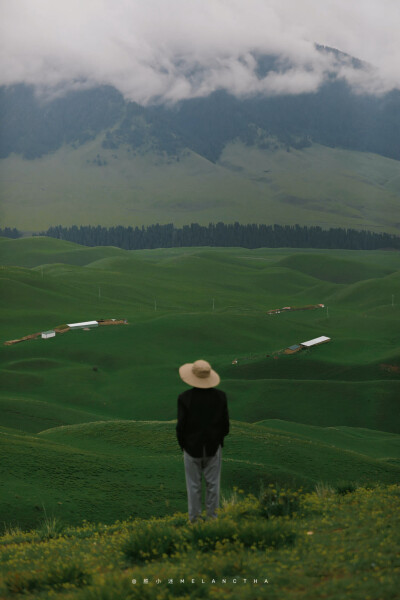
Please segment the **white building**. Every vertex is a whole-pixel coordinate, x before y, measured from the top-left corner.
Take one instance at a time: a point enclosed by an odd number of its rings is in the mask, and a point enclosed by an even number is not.
[[[54,330],[48,330],[50,331],[42,332],[41,334],[41,338],[44,339],[48,339],[54,337],[55,337],[56,334]]]
[[[324,336],[320,336],[320,337],[301,343],[301,346],[307,347],[311,347],[317,345],[327,342],[328,342],[332,339],[331,338]]]
[[[70,329],[88,328],[93,327],[97,327],[98,325],[98,321],[86,321],[88,322],[83,322],[77,323],[67,324]]]

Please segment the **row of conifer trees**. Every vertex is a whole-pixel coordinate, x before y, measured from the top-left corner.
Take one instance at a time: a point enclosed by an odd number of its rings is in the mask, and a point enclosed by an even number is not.
[[[124,226],[106,227],[89,225],[65,227],[60,225],[51,227],[40,234],[89,246],[114,246],[126,249],[147,249],[165,247],[205,246],[217,246],[255,248],[264,247],[278,248],[282,247],[368,250],[373,249],[400,249],[400,237],[386,233],[376,233],[371,231],[339,228],[322,229],[318,226],[246,224],[227,224],[221,222],[205,226],[194,223],[177,228],[172,224],[143,226],[139,227]]]

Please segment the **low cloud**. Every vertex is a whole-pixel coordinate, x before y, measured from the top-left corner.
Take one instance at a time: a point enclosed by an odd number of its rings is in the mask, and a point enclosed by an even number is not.
[[[316,91],[329,74],[335,73],[349,82],[356,91],[378,94],[400,86],[400,45],[398,39],[400,20],[400,6],[396,0],[309,0],[160,0],[60,0],[0,0],[0,45],[2,57],[0,68],[0,85],[9,85],[21,82],[35,85],[40,93],[60,94],[68,89],[103,84],[113,85],[129,99],[144,104],[161,101],[174,102],[183,99],[204,96],[218,89],[224,89],[238,96],[256,94],[296,94]],[[355,69],[351,61],[338,61],[333,53],[316,51],[315,43],[337,48],[374,66]],[[280,57],[282,66],[260,77],[256,57],[266,54]]]

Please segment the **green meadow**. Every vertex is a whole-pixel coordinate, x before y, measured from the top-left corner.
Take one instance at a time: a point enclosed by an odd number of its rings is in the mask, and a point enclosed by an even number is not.
[[[168,516],[148,519],[135,518],[117,521],[111,525],[85,522],[79,527],[63,526],[48,516],[39,528],[28,532],[9,527],[0,538],[0,596],[5,599],[16,598],[74,600],[192,600],[201,598],[251,600],[264,598],[298,600],[340,599],[363,600],[398,599],[399,553],[399,485],[350,488],[343,485],[335,488],[320,484],[314,492],[296,491],[269,485],[258,496],[246,495],[239,488],[223,499],[218,520],[189,525],[185,514],[180,512]]]
[[[400,264],[397,252],[219,248],[184,248],[132,251],[104,247],[90,248],[54,239],[38,237],[13,240],[1,238],[0,457],[0,598],[85,600],[234,598],[241,600],[260,598],[395,599],[397,594],[400,451],[400,309]],[[221,387],[228,395],[231,429],[224,446],[219,520],[189,526],[182,455],[175,437],[177,395],[186,388],[177,375],[179,365],[205,357],[221,375]],[[31,339],[7,346],[5,342],[74,322],[101,319],[127,320],[125,324],[63,332],[48,340]],[[291,355],[282,352],[289,346],[323,335],[330,337],[331,342]],[[267,315],[268,310],[285,306],[300,307],[324,303],[324,308]]]
[[[343,481],[358,485],[396,483],[400,474],[400,337],[400,264],[397,251],[341,251],[271,249],[179,248],[127,252],[116,248],[90,248],[54,239],[37,237],[14,240],[1,239],[1,324],[0,419],[1,521],[11,526],[36,527],[46,513],[66,523],[78,525],[84,520],[111,523],[117,519],[162,517],[187,508],[182,456],[175,437],[177,395],[186,388],[177,375],[179,365],[205,357],[220,374],[228,399],[232,427],[224,448],[222,492],[229,495],[235,485],[252,494],[272,482],[312,490],[318,484],[339,485]],[[64,332],[49,340],[33,339],[6,346],[4,342],[73,322],[111,318],[127,320],[127,324]],[[292,355],[283,355],[284,348],[323,335],[332,338],[329,343]],[[324,303],[322,309],[267,315],[270,308]]]

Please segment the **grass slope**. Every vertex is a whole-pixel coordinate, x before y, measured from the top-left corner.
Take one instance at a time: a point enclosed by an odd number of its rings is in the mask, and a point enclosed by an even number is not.
[[[319,254],[315,254],[311,256],[304,254],[296,254],[285,258],[280,261],[280,265],[294,270],[324,281],[328,281],[334,283],[345,284],[354,283],[368,279],[374,279],[383,277],[392,274],[392,270],[379,266],[364,264],[356,260],[342,259],[335,256],[326,256]]]
[[[398,595],[399,510],[399,485],[381,486],[370,489],[359,488],[343,496],[326,487],[310,494],[269,488],[258,498],[235,493],[225,503],[218,520],[189,526],[183,513],[176,513],[168,518],[145,520],[120,520],[111,525],[85,523],[80,528],[68,527],[60,528],[58,520],[46,519],[37,530],[27,532],[9,528],[0,539],[0,594],[4,599],[19,596],[36,599],[57,598],[68,600],[135,600],[168,600],[172,598],[212,598],[222,600],[228,596],[240,600],[264,598],[298,600],[306,598],[310,600],[348,598],[355,600],[386,598],[395,599]]]
[[[0,345],[0,426],[13,429],[0,435],[4,448],[4,469],[8,483],[3,513],[33,522],[42,515],[41,501],[68,521],[100,516],[110,522],[121,514],[167,514],[172,508],[184,511],[186,500],[181,459],[172,428],[176,418],[176,397],[185,388],[177,375],[178,365],[202,357],[208,359],[222,377],[221,387],[228,393],[230,417],[235,422],[224,453],[224,490],[239,484],[245,489],[255,489],[260,480],[304,483],[309,486],[322,479],[337,481],[339,475],[351,480],[392,482],[398,475],[396,444],[388,445],[388,456],[380,456],[385,444],[375,430],[399,435],[400,349],[398,337],[400,284],[398,252],[371,252],[219,249],[199,248],[129,252],[111,248],[89,248],[45,238],[0,241],[8,261],[1,269],[1,342],[70,322],[112,317],[128,319],[128,324],[66,333],[49,340],[36,339],[11,346]],[[363,440],[359,447],[343,441],[327,444],[309,428],[306,437],[253,424],[273,419],[295,422],[303,426],[356,428]],[[278,350],[320,335],[332,337],[331,343],[291,356],[275,355]],[[268,308],[324,303],[328,309],[267,316]],[[162,451],[149,448],[155,439]]]
[[[280,433],[286,432],[291,436],[302,437],[316,441],[342,449],[352,451],[369,456],[385,460],[396,460],[400,459],[400,439],[399,435],[380,431],[360,428],[344,427],[328,427],[310,426],[298,423],[276,419],[269,419],[257,423],[257,425],[261,425]]]
[[[28,268],[53,263],[59,263],[83,266],[100,258],[124,256],[124,251],[113,247],[98,247],[90,248],[62,240],[55,240],[54,238],[42,237],[30,237],[13,240],[8,238],[0,238],[0,256],[2,265],[15,265]]]
[[[313,225],[351,227],[398,233],[400,220],[399,205],[400,181],[397,161],[373,154],[329,148],[317,145],[302,150],[276,151],[250,148],[239,142],[228,144],[216,165],[188,150],[179,159],[149,152],[144,154],[131,152],[129,148],[107,150],[102,148],[103,136],[99,137],[76,149],[66,146],[50,155],[29,161],[14,155],[0,161],[2,223],[22,230],[39,231],[51,225],[93,224],[112,225],[122,224],[136,225],[173,222],[179,226],[193,221],[205,224],[226,220],[229,213],[229,221]],[[104,164],[100,167],[95,164],[98,154]]]
[[[186,494],[182,456],[177,444],[175,433],[175,422],[155,421],[136,422],[124,420],[88,423],[52,428],[34,436],[3,429],[0,434],[1,452],[1,477],[5,487],[0,508],[4,521],[29,527],[36,526],[44,510],[67,522],[80,523],[83,518],[92,521],[97,519],[109,523],[116,519],[139,516],[165,515],[177,510],[186,511]],[[399,451],[400,435],[394,436],[395,440],[390,449],[393,462],[380,460],[366,453],[334,447],[310,436],[306,439],[269,428],[233,421],[223,452],[223,478],[222,491],[225,495],[236,486],[256,493],[262,484],[277,482],[284,485],[312,487],[322,481],[337,484],[344,480],[363,484],[396,482],[400,476]],[[373,449],[375,439],[371,436],[370,444]]]
[[[2,364],[0,375],[5,402],[3,413],[8,425],[24,428],[23,415],[29,401],[27,426],[31,432],[47,428],[46,406],[59,407],[59,424],[76,423],[77,411],[83,411],[82,421],[110,418],[153,419],[155,409],[160,419],[175,419],[175,397],[182,388],[176,373],[177,365],[200,356],[207,356],[224,377],[224,387],[230,395],[232,418],[251,422],[269,418],[281,418],[319,425],[346,425],[400,432],[397,416],[399,345],[393,329],[399,318],[398,304],[391,306],[392,295],[400,297],[399,271],[395,269],[397,253],[354,253],[331,253],[230,249],[179,249],[132,252],[118,251],[118,256],[110,256],[111,249],[87,249],[68,243],[65,259],[73,264],[51,264],[66,248],[64,241],[37,238],[7,241],[8,248],[17,247],[17,260],[25,263],[22,246],[28,255],[45,260],[43,268],[3,267],[0,272],[3,282],[1,326],[3,341],[70,322],[108,317],[127,318],[130,325],[66,333],[48,341],[35,340],[0,349]],[[331,343],[297,355],[272,359],[273,352],[322,334],[332,337]],[[329,314],[323,310],[267,316],[265,310],[290,304],[297,306],[320,302],[328,304]],[[24,402],[24,411],[9,405],[13,403]],[[339,273],[351,283],[336,282]],[[155,388],[154,371],[160,380]],[[381,365],[393,365],[391,371]]]

